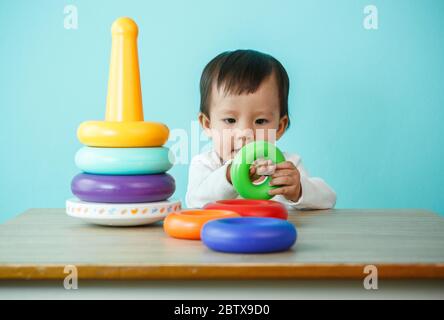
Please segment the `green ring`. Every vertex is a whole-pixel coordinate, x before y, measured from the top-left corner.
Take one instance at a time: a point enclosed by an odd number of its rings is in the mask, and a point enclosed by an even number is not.
[[[250,165],[258,158],[263,158],[271,160],[275,164],[280,163],[285,161],[285,158],[281,151],[271,143],[264,141],[255,141],[257,142],[252,142],[244,146],[237,154],[232,162],[230,171],[232,183],[237,192],[244,198],[249,199],[269,199],[273,197],[267,193],[272,189],[277,188],[277,186],[270,186],[269,181],[271,177],[267,177],[265,181],[258,185],[253,184],[250,178],[249,169],[250,171]]]

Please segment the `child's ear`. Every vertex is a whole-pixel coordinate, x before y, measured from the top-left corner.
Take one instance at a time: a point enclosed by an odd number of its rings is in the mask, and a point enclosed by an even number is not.
[[[198,116],[198,120],[200,124],[207,136],[211,137],[210,131],[211,133],[210,124],[210,120],[204,113],[200,112]]]
[[[288,125],[288,116],[286,115],[282,117],[281,117],[279,121],[279,125],[278,129],[276,133],[276,140],[279,140],[285,132],[286,129]]]

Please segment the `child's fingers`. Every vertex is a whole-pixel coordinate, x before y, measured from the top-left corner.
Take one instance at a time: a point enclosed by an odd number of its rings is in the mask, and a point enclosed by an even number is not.
[[[261,159],[256,159],[253,163],[253,165],[257,167],[257,166],[261,166],[271,164],[271,160]]]
[[[281,176],[283,177],[274,178],[270,181],[270,185],[274,186],[276,185],[281,186],[290,185],[294,185],[295,183],[295,178],[292,176]]]
[[[265,172],[267,171],[267,167],[265,166],[260,166],[259,168],[258,166],[256,171],[258,175],[264,175],[264,171]]]
[[[268,165],[266,166],[262,166],[258,167],[256,172],[257,172],[258,175],[273,175],[275,173],[275,169],[276,169],[274,165]]]
[[[272,189],[268,192],[270,196],[281,195],[285,195],[291,193],[292,190],[290,186],[283,186],[285,187],[281,187],[273,189]]]
[[[294,169],[296,168],[294,164],[292,163],[294,162],[289,161],[286,161],[276,164],[276,168],[279,169]]]
[[[272,178],[275,178],[285,176],[293,175],[295,174],[295,170],[293,169],[279,169],[281,170],[276,170],[274,174],[273,173]]]

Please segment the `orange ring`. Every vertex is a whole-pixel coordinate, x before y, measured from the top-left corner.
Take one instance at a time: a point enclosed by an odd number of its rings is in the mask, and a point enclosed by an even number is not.
[[[198,209],[196,210],[184,210],[172,213],[167,216],[164,221],[164,231],[170,236],[175,238],[195,240],[200,240],[200,235],[201,229],[206,222],[213,220],[224,218],[230,218],[239,217],[240,215],[232,211],[224,210],[208,210]]]

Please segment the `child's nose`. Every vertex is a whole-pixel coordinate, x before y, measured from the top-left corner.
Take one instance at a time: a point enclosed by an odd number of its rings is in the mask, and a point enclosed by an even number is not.
[[[250,129],[246,129],[242,130],[239,130],[238,134],[236,138],[242,145],[242,146],[250,142],[254,141],[254,132]]]

